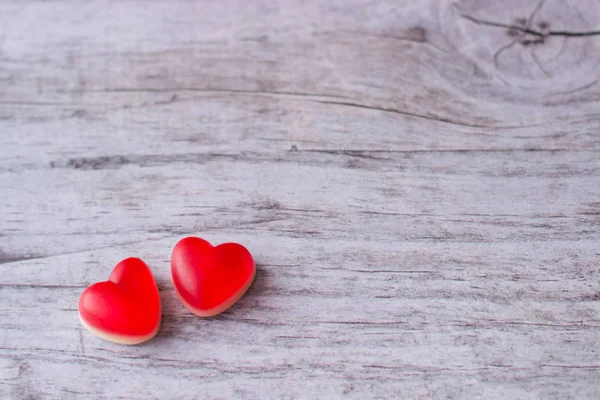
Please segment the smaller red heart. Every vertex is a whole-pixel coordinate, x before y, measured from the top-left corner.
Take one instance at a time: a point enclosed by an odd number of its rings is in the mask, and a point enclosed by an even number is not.
[[[79,316],[83,325],[97,336],[106,340],[122,344],[137,344],[148,340],[155,336],[159,330],[161,318],[161,304],[158,289],[152,273],[146,264],[140,258],[127,258],[116,265],[107,281],[95,283],[83,292],[79,301]]]
[[[213,247],[208,241],[195,237],[188,237],[179,241],[174,248],[171,257],[171,273],[173,285],[180,300],[188,310],[201,317],[208,317],[216,315],[228,309],[242,297],[251,284],[255,276],[256,268],[251,253],[243,246],[236,243],[226,243]]]

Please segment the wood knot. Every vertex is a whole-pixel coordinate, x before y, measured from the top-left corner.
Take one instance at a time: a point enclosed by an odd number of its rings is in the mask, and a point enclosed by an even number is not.
[[[544,44],[547,37],[550,31],[549,22],[541,22],[537,23],[537,27],[540,30],[533,29],[528,25],[528,21],[524,18],[520,18],[515,20],[514,24],[508,27],[507,34],[510,37],[518,38],[518,43],[525,47],[532,45],[539,45]]]

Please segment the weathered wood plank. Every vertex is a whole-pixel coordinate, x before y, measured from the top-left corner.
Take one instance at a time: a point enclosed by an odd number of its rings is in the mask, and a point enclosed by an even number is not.
[[[126,1],[117,2],[0,2],[0,352],[0,398],[382,398],[591,399],[600,397],[600,246],[600,69],[600,4],[596,1],[343,1],[216,2]],[[78,296],[87,285],[106,278],[116,262],[128,256],[141,256],[155,272],[164,306],[163,325],[157,338],[141,346],[123,347],[99,340],[80,327],[76,311]],[[258,278],[246,296],[231,310],[209,321],[192,317],[176,299],[169,281],[169,252],[180,237],[196,234],[217,243],[236,240],[248,246],[258,262]]]
[[[300,390],[281,387],[280,383],[308,379],[326,395],[339,396],[345,389],[357,396],[367,393],[386,395],[441,391],[449,396],[476,397],[483,394],[524,393],[546,397],[554,391],[568,394],[570,385],[581,386],[581,395],[592,397],[596,389],[590,380],[597,372],[597,356],[593,350],[599,329],[597,290],[589,284],[598,280],[597,270],[588,267],[597,257],[597,242],[579,242],[576,247],[563,243],[544,245],[533,243],[427,244],[403,243],[401,249],[389,243],[361,240],[320,240],[321,251],[299,252],[315,245],[311,238],[289,238],[262,232],[240,234],[234,230],[204,235],[215,241],[234,239],[252,244],[259,263],[259,278],[250,293],[231,311],[209,322],[191,317],[175,299],[168,280],[168,255],[173,238],[49,259],[56,268],[49,271],[47,259],[19,263],[22,279],[2,286],[2,299],[10,299],[12,308],[3,311],[2,337],[10,338],[11,347],[4,344],[1,351],[8,359],[16,359],[10,370],[16,374],[21,367],[30,373],[17,380],[17,386],[56,395],[63,389],[107,395],[132,393],[120,386],[127,382],[144,382],[144,387],[135,389],[135,396],[142,398],[161,393],[151,382],[169,387],[194,378],[198,382],[181,392],[187,396],[219,384],[246,391],[244,396],[259,397],[260,390],[267,387],[272,396],[301,396]],[[104,278],[110,267],[103,263],[117,261],[124,254],[144,254],[157,276],[165,308],[165,319],[159,338],[135,349],[108,344],[81,330],[75,312],[77,298],[85,284]],[[30,301],[31,297],[45,301],[49,306],[41,308]],[[11,319],[15,311],[32,315],[26,319]],[[488,381],[468,388],[473,379]],[[62,372],[76,379],[67,381],[60,379]],[[4,264],[3,277],[9,266]]]
[[[279,153],[204,154],[200,153],[131,155],[65,159],[58,159],[50,165],[15,167],[0,174],[6,184],[4,206],[6,217],[3,230],[10,233],[5,240],[11,250],[6,259],[20,259],[65,253],[193,232],[234,227],[238,229],[271,229],[287,236],[370,238],[408,242],[466,242],[571,241],[600,238],[597,231],[600,191],[600,160],[597,152],[341,152],[283,151]],[[41,190],[45,196],[23,196],[19,194]]]

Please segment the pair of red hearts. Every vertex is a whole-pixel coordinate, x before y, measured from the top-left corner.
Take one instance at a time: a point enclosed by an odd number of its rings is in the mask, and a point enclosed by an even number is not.
[[[157,334],[161,320],[161,304],[157,286],[149,267],[140,258],[128,258],[116,265],[107,281],[94,284],[85,290],[79,299],[79,314],[82,324],[96,335],[107,340],[124,344],[136,344],[149,340]],[[254,261],[249,251],[238,243],[225,243],[214,247],[207,241],[194,237],[188,237],[179,241],[173,250],[171,258],[171,274],[172,282],[179,299],[188,310],[201,317],[214,316],[228,309],[241,298],[253,281],[256,269]]]

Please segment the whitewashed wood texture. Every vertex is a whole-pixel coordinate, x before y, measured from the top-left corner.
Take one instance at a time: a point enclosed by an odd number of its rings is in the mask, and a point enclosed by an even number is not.
[[[344,1],[14,1],[0,1],[0,398],[17,399],[317,399],[600,399],[600,3],[596,0]],[[97,339],[79,325],[76,309],[79,295],[89,284],[106,279],[115,263],[131,255],[145,259],[157,278],[165,312],[157,338],[137,347],[120,346]],[[229,311],[213,319],[194,318],[176,299],[169,281],[169,256],[177,239],[196,234],[216,243],[235,240],[249,247],[258,262],[257,279],[246,296]]]

